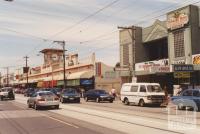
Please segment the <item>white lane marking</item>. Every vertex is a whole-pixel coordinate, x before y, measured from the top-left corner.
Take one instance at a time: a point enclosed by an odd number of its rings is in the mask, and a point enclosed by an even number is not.
[[[53,117],[48,116],[46,117],[56,121],[64,124],[78,129],[79,127],[75,125],[65,122],[61,120],[57,119]]]

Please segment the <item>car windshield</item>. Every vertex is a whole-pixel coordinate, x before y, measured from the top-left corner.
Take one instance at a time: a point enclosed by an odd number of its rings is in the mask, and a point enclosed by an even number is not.
[[[7,92],[12,90],[12,88],[2,88],[1,91],[3,92]]]
[[[46,96],[49,95],[47,96],[53,95],[51,96],[55,95],[51,92],[41,92],[40,91],[39,96]]]
[[[148,85],[147,88],[148,92],[163,92],[162,88],[158,85]]]
[[[66,89],[65,91],[64,89],[64,94],[77,94],[77,91],[74,89]]]
[[[98,90],[97,92],[100,94],[109,94],[104,90]]]

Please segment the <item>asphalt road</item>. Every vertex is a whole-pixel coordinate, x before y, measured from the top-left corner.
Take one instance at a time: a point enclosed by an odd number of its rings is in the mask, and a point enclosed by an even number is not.
[[[18,103],[14,101],[0,101],[0,134],[67,134],[65,133],[74,134],[122,134],[120,132],[96,125],[86,122],[82,121],[72,118],[56,114],[48,111],[49,110],[44,110],[36,111],[32,109],[27,108],[26,105],[23,105]]]
[[[129,106],[123,105],[120,101],[116,101],[113,103],[108,103],[104,102],[100,103],[92,102],[85,102],[83,99],[80,104],[66,103],[68,104],[60,104],[60,109],[56,110],[40,111],[40,113],[50,114],[55,116],[62,116],[71,119],[69,123],[81,125],[85,128],[95,128],[91,130],[96,132],[100,132],[104,134],[108,133],[109,134],[116,134],[120,132],[130,134],[138,134],[151,133],[155,134],[159,133],[160,134],[181,134],[200,133],[200,112],[193,114],[193,112],[188,112],[187,115],[192,114],[192,118],[183,116],[174,116],[174,113],[168,113],[167,109],[163,107],[164,108],[153,106],[143,107],[133,106]],[[18,105],[27,107],[26,104],[27,98],[17,94],[15,102]],[[193,122],[188,122],[187,118],[188,119],[192,121]],[[184,128],[178,128],[182,126]],[[169,128],[170,126],[174,128]],[[117,132],[112,132],[115,130]],[[169,109],[173,111],[175,110]],[[108,130],[112,129],[112,131]]]

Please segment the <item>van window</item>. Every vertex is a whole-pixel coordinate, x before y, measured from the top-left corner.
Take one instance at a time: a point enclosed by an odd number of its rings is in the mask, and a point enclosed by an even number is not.
[[[140,92],[146,92],[146,87],[143,85],[141,85],[140,88]]]
[[[138,90],[138,86],[131,86],[131,92],[137,92]]]
[[[200,92],[198,90],[194,90],[193,92],[193,96],[198,97],[200,97]]]
[[[147,88],[148,92],[162,92],[162,88],[158,85],[148,85]]]
[[[122,88],[123,93],[124,92],[130,92],[130,86],[128,85],[124,86]]]

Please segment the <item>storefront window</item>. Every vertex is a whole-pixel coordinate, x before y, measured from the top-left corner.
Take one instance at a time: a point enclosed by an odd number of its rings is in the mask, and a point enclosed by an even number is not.
[[[179,30],[179,31],[174,32],[174,46],[175,58],[180,57],[184,57],[185,56],[184,43],[184,31],[183,30]]]

